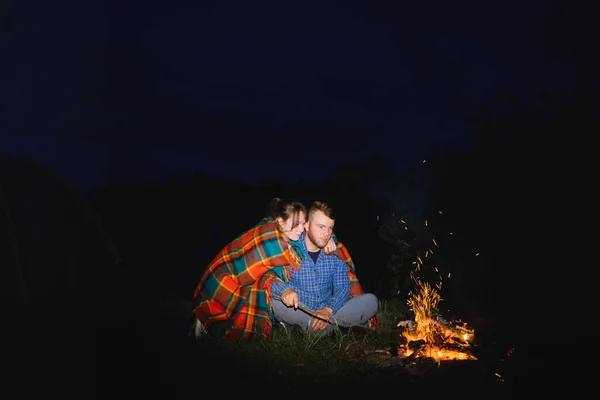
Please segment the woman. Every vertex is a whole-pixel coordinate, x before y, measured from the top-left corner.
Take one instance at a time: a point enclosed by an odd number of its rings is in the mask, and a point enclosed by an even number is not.
[[[226,339],[249,338],[256,333],[268,337],[272,326],[272,312],[268,303],[265,291],[262,287],[260,280],[265,272],[274,268],[288,266],[297,269],[304,257],[300,246],[294,245],[304,231],[307,215],[307,209],[301,202],[289,199],[273,198],[269,204],[269,216],[225,246],[206,268],[193,294],[196,337],[202,329],[216,337],[222,337]]]

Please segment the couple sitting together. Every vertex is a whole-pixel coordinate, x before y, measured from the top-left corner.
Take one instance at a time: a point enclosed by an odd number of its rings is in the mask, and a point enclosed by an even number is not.
[[[332,334],[335,325],[342,327],[379,325],[378,300],[375,295],[364,292],[357,278],[353,262],[345,246],[339,242],[333,232],[335,220],[332,209],[326,203],[315,201],[308,211],[303,203],[294,200],[274,198],[269,205],[269,216],[239,236],[222,249],[205,270],[193,294],[194,333],[196,337],[206,334],[227,339],[252,338],[255,334],[268,338],[274,321],[289,326],[299,326],[309,334]]]

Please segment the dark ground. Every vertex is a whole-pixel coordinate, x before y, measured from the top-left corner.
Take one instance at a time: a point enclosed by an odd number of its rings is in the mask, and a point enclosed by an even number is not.
[[[133,312],[140,304],[125,306],[121,304],[112,309],[110,319],[101,313],[85,320],[57,318],[53,321],[43,321],[30,315],[21,319],[23,330],[3,330],[14,335],[5,344],[4,360],[9,367],[9,378],[3,389],[19,394],[18,398],[58,397],[62,399],[168,398],[173,399],[213,396],[214,391],[227,393],[231,398],[244,395],[291,398],[324,398],[330,395],[350,394],[353,398],[379,396],[435,398],[442,396],[479,399],[529,398],[534,393],[568,389],[571,394],[583,393],[589,384],[593,371],[578,354],[587,338],[575,338],[570,343],[572,352],[563,343],[542,338],[536,343],[525,341],[531,338],[524,335],[522,342],[511,348],[508,339],[481,332],[482,344],[475,347],[478,360],[442,363],[439,368],[425,368],[423,373],[413,375],[400,367],[384,367],[378,378],[363,378],[355,376],[335,376],[329,373],[288,376],[271,374],[251,359],[234,361],[198,351],[197,343],[187,336],[187,321],[150,312]]]
[[[188,326],[181,319],[144,317],[140,324],[131,324],[127,335],[119,334],[103,342],[108,349],[100,352],[98,382],[98,392],[101,398],[110,396],[118,386],[119,393],[148,397],[185,398],[198,395],[206,396],[213,390],[225,390],[233,396],[260,394],[267,396],[291,398],[323,398],[341,393],[355,397],[387,396],[417,396],[428,398],[443,396],[480,399],[528,398],[532,393],[568,389],[571,394],[585,393],[592,371],[586,366],[585,358],[565,351],[566,347],[553,337],[524,332],[520,338],[502,337],[500,332],[480,332],[480,339],[474,350],[479,360],[442,363],[439,368],[430,366],[422,369],[421,373],[411,373],[400,367],[383,367],[378,378],[369,378],[357,376],[335,376],[329,373],[310,372],[304,375],[291,376],[271,374],[251,359],[234,361],[202,353],[187,336]],[[574,349],[580,348],[585,338],[573,338]],[[114,358],[121,360],[115,364]]]
[[[192,339],[187,336],[187,321],[173,318],[158,319],[147,316],[128,325],[127,333],[112,331],[110,337],[103,337],[98,366],[98,392],[101,398],[110,397],[117,386],[119,393],[154,398],[185,398],[198,395],[207,396],[214,390],[226,390],[231,396],[250,395],[261,395],[290,398],[319,398],[342,393],[354,396],[408,395],[413,394],[428,397],[440,395],[458,395],[463,398],[480,398],[497,399],[512,398],[514,389],[519,387],[519,377],[509,376],[515,372],[510,358],[502,361],[499,354],[480,349],[481,358],[477,361],[445,363],[438,368],[429,366],[422,374],[410,374],[399,367],[385,367],[378,378],[367,379],[355,376],[349,377],[313,372],[294,376],[278,375],[266,371],[252,359],[233,361],[200,351]],[[500,382],[493,372],[500,372],[506,381]],[[114,363],[114,358],[120,359],[118,363]]]

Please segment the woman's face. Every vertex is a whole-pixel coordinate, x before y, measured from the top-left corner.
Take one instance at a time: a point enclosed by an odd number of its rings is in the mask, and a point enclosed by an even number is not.
[[[299,224],[292,228],[292,224],[294,219],[295,218],[291,217],[286,221],[280,220],[280,223],[282,227],[283,233],[290,241],[294,241],[298,240],[305,229],[306,223],[306,217],[304,213],[300,212],[297,219]]]

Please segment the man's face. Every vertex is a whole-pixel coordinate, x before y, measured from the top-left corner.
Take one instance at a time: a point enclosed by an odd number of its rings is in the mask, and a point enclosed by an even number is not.
[[[335,221],[324,214],[320,211],[316,211],[313,215],[311,219],[307,223],[307,235],[310,241],[316,246],[321,249],[325,247],[332,235]]]

